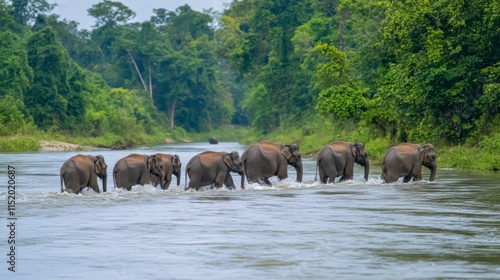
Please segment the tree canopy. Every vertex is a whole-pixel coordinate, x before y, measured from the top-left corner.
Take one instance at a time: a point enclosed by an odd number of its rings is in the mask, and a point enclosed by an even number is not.
[[[0,106],[1,135],[14,134],[33,125],[41,130],[97,136],[109,133],[124,134],[131,130],[151,132],[156,129],[169,130],[179,126],[189,131],[204,132],[229,124],[249,125],[262,135],[302,122],[313,122],[316,117],[331,119],[338,123],[349,122],[377,137],[389,138],[395,141],[442,141],[455,144],[474,143],[493,133],[499,133],[500,73],[500,7],[499,1],[477,0],[396,1],[392,0],[234,0],[220,13],[196,11],[186,4],[172,11],[158,7],[148,21],[134,22],[135,12],[119,1],[103,0],[87,10],[96,21],[90,30],[78,29],[78,22],[59,19],[59,15],[51,14],[54,7],[43,0],[0,1],[0,99],[13,106]]]

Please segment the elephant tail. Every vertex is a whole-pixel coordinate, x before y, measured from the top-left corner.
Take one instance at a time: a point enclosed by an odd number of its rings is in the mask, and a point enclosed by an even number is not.
[[[318,180],[317,179],[318,169],[319,162],[317,161],[315,173],[315,176],[314,181]]]
[[[187,180],[189,167],[186,167],[185,172],[185,186],[184,190],[186,191],[188,189]]]
[[[117,187],[116,182],[116,175],[117,171],[116,173],[114,169],[113,172],[113,184],[115,189]]]
[[[385,156],[382,162],[382,169],[381,178],[384,182],[388,181],[386,180],[387,176],[387,171],[385,165]]]
[[[64,192],[63,183],[63,175],[65,174],[61,174],[60,177],[61,192],[62,194]]]

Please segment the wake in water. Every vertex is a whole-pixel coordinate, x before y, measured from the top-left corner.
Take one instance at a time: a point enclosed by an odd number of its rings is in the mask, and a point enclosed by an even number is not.
[[[23,188],[20,188],[17,197],[20,202],[28,202],[50,200],[54,199],[58,201],[64,200],[72,203],[79,200],[84,201],[91,201],[102,200],[110,202],[134,200],[138,197],[148,198],[146,197],[190,195],[198,193],[208,193],[213,192],[218,193],[254,191],[298,190],[302,189],[327,188],[354,188],[392,186],[405,186],[426,185],[435,183],[424,180],[415,182],[403,183],[400,180],[394,183],[387,184],[378,176],[373,176],[366,181],[360,176],[348,181],[323,184],[318,180],[307,179],[300,183],[291,178],[280,180],[273,178],[269,179],[273,186],[267,186],[254,183],[250,184],[246,181],[244,190],[237,188],[233,190],[228,189],[224,186],[220,188],[213,188],[210,186],[201,187],[198,191],[192,189],[184,190],[184,185],[172,186],[166,190],[147,184],[143,186],[137,185],[132,187],[131,192],[121,188],[111,188],[105,193],[97,193],[89,188],[84,188],[80,194],[76,194],[65,192],[61,193],[56,191],[35,193],[35,192],[23,193]],[[0,200],[6,200],[6,192],[0,193]]]

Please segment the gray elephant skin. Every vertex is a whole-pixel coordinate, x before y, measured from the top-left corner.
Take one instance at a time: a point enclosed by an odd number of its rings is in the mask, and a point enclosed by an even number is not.
[[[152,178],[156,176],[160,178],[160,182],[164,183],[160,186],[164,189],[165,175],[163,167],[163,162],[159,154],[148,155],[138,154],[131,154],[117,161],[113,169],[113,179],[115,187],[124,188],[130,191],[133,185],[143,185],[153,183]]]
[[[303,167],[298,144],[294,143],[289,145],[274,142],[262,141],[251,145],[246,149],[242,155],[242,160],[247,178],[249,183],[258,183],[262,185],[266,185],[271,186],[269,178],[276,175],[281,180],[288,178],[288,164],[294,167],[297,173],[296,181],[302,182],[303,172]]]
[[[416,144],[404,143],[399,145],[389,148],[385,154],[382,163],[382,179],[387,183],[396,182],[400,177],[404,177],[403,182],[409,182],[413,177],[413,181],[418,181],[422,179],[421,169],[422,171],[422,165],[430,169],[431,172],[429,181],[433,181],[435,178],[437,170],[436,155],[432,144],[426,144],[422,146]]]
[[[103,185],[103,192],[106,192],[107,188],[107,166],[104,159],[101,155],[94,156],[90,155],[77,155],[70,158],[64,162],[60,170],[61,192],[67,191],[79,194],[83,188],[88,187],[92,188],[95,192],[100,193],[99,187],[97,181],[97,177],[101,178]]]
[[[175,175],[177,179],[177,186],[181,185],[180,184],[180,177],[182,164],[178,155],[173,155],[161,153],[158,153],[162,160],[165,177],[165,181],[162,185],[158,176],[153,176],[152,178],[153,184],[155,187],[159,185],[165,190],[168,189],[172,181],[172,175]]]
[[[238,152],[234,151],[230,153],[222,152],[207,151],[197,155],[190,159],[186,166],[185,190],[192,189],[198,190],[202,186],[214,185],[217,189],[224,185],[231,190],[236,188],[230,173],[233,172],[241,175],[241,189],[244,189],[244,184],[245,176],[243,170],[243,166]],[[188,186],[187,182],[188,175],[190,179]]]
[[[366,152],[364,144],[360,142],[354,144],[350,142],[335,141],[322,148],[318,154],[317,161],[317,169],[319,169],[319,174],[321,183],[326,184],[328,179],[328,183],[334,183],[336,177],[340,177],[339,182],[353,179],[354,171],[354,162],[364,167],[364,178],[367,182],[369,173],[370,165],[367,152]]]

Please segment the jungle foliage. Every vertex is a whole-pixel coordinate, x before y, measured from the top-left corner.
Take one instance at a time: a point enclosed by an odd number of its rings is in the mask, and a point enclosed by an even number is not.
[[[135,13],[120,2],[104,0],[87,11],[96,21],[90,30],[78,29],[78,24],[51,13],[54,6],[43,0],[0,0],[0,136],[19,134],[34,129],[95,137],[108,134],[127,135],[130,131],[149,134],[181,127],[187,131],[208,133],[229,124],[250,125],[253,131],[252,139],[270,138],[279,133],[290,134],[290,129],[299,130],[296,141],[301,141],[317,133],[330,134],[324,141],[338,139],[391,144],[407,141],[419,143],[431,142],[441,145],[467,145],[487,150],[500,143],[494,136],[500,134],[500,2],[487,0],[407,0],[233,0],[222,13],[211,10],[198,13],[185,4],[172,12],[158,7],[149,21],[133,22]]]

